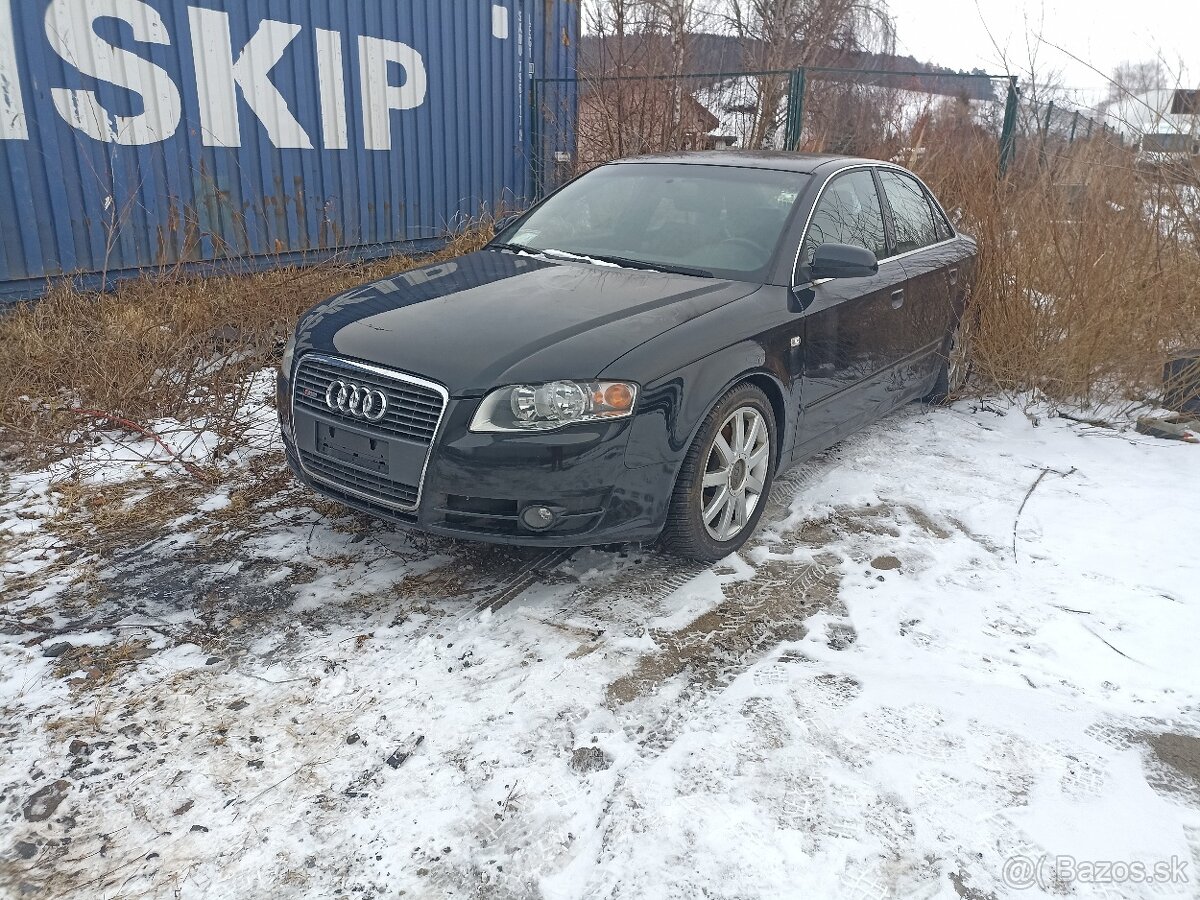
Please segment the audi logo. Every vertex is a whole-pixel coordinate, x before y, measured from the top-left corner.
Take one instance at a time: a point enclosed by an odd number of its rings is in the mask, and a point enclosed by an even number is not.
[[[386,395],[381,391],[362,387],[356,384],[339,380],[330,384],[325,395],[326,406],[331,410],[366,420],[373,423],[381,420],[387,412],[388,402]]]

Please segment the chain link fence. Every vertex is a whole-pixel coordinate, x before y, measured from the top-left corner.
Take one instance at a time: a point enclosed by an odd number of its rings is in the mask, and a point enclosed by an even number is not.
[[[1125,146],[1125,137],[1109,122],[1096,117],[1092,111],[1074,107],[1062,101],[1049,100],[1042,102],[1031,100],[1021,103],[1018,131],[1026,140],[1030,149],[1035,149],[1041,166],[1045,168],[1052,158],[1062,155],[1067,148],[1076,143],[1093,140],[1101,140],[1121,146]]]
[[[874,156],[909,163],[934,149],[989,142],[996,147],[998,169],[1003,171],[1016,153],[1018,94],[1016,80],[1007,76],[816,67],[789,70],[723,72],[682,75],[644,75],[538,80],[533,84],[530,196],[540,197],[581,172],[611,160],[640,154],[697,150],[774,150]]]

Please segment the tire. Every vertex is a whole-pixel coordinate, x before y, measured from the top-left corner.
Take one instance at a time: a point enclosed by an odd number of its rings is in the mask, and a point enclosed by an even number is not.
[[[944,344],[943,350],[939,353],[940,361],[937,379],[931,391],[921,399],[923,403],[934,405],[944,405],[965,387],[971,373],[965,324],[960,322],[954,325]]]
[[[766,507],[778,460],[778,437],[773,409],[763,390],[744,382],[726,393],[707,416],[685,458],[674,489],[666,523],[660,542],[663,549],[675,555],[704,562],[716,562],[741,548],[753,534]],[[723,493],[726,499],[717,507]]]

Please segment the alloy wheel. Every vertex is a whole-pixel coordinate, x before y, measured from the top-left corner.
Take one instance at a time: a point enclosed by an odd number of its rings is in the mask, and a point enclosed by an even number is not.
[[[948,370],[948,386],[950,394],[956,392],[963,388],[969,376],[969,363],[961,325],[955,328],[951,336],[947,360]]]
[[[702,519],[708,535],[716,541],[727,542],[733,540],[745,529],[762,499],[771,457],[770,430],[762,414],[753,406],[742,406],[729,415],[718,432],[709,451],[702,482]]]

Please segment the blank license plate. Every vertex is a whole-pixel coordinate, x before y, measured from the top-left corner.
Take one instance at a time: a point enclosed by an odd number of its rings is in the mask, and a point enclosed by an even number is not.
[[[322,423],[317,423],[316,448],[318,454],[381,475],[389,475],[389,442],[384,439],[376,438]]]

